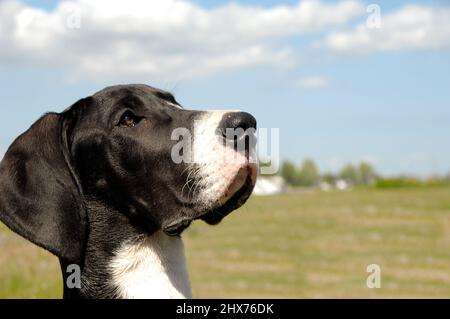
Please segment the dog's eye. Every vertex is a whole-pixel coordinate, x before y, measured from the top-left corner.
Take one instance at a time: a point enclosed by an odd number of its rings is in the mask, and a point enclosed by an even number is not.
[[[119,126],[133,127],[137,125],[143,118],[134,114],[134,113],[128,110],[122,116],[119,122]]]

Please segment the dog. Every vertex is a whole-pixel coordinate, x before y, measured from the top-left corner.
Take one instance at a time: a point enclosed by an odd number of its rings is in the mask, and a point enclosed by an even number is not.
[[[256,119],[248,113],[233,110],[223,111],[205,111],[185,110],[170,93],[143,84],[111,86],[78,101],[61,113],[47,113],[14,141],[5,154],[0,164],[0,220],[15,232],[58,257],[63,274],[64,298],[191,298],[191,291],[181,235],[192,221],[200,219],[211,225],[219,223],[225,216],[245,203],[252,191],[257,177],[257,162],[251,160],[255,146],[246,132],[256,130]],[[69,274],[67,270],[70,265],[79,265],[81,287],[70,287],[66,284]],[[186,149],[178,147],[186,136],[173,136],[177,128],[184,132],[192,132],[192,143],[186,143]],[[241,133],[231,137],[223,132],[229,129],[240,129]],[[235,145],[245,139],[244,151],[240,152]],[[190,160],[178,160],[189,153]]]

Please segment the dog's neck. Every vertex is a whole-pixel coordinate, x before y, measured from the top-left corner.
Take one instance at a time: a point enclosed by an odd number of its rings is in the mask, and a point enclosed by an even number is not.
[[[157,231],[156,233],[142,240],[132,243],[126,243],[122,245],[111,262],[112,278],[113,284],[117,287],[119,296],[123,298],[191,298],[191,293],[184,254],[184,246],[181,238],[177,236],[173,237],[168,236],[161,231]]]
[[[68,289],[65,283],[64,297],[99,298],[191,298],[191,292],[184,254],[184,246],[181,238],[177,236],[169,236],[159,230],[155,231],[151,235],[133,226],[128,217],[118,211],[99,202],[92,201],[88,203],[88,216],[90,220],[90,230],[86,248],[86,252],[81,273],[81,289]],[[65,271],[67,263],[61,262],[65,282],[68,274]]]

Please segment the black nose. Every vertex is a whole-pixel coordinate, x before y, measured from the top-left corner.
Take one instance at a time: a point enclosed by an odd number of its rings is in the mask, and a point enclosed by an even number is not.
[[[224,138],[224,145],[227,140],[234,141],[234,148],[237,150],[239,143],[242,141],[244,148],[244,150],[248,151],[250,147],[254,147],[256,143],[255,135],[254,134],[257,127],[257,123],[255,118],[251,114],[244,112],[232,112],[224,114],[224,115],[219,125],[218,130],[219,134]]]
[[[225,114],[218,128],[225,132],[227,128],[236,130],[237,129],[242,129],[245,131],[251,128],[256,130],[257,123],[255,118],[251,114],[244,112],[231,112]]]

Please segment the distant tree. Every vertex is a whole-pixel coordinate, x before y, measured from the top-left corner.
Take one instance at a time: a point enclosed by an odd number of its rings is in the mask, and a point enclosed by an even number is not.
[[[283,178],[286,182],[287,183],[294,186],[298,184],[298,172],[296,167],[292,162],[288,161],[284,161],[281,168],[280,173]]]
[[[327,183],[331,185],[334,185],[336,182],[337,177],[332,173],[331,172],[327,172],[322,175],[322,180]]]
[[[367,162],[363,161],[359,164],[358,170],[359,180],[359,182],[363,185],[370,185],[374,184],[377,179],[377,174],[375,170],[371,164]]]
[[[340,178],[354,185],[360,184],[359,183],[360,181],[358,171],[355,167],[355,166],[351,164],[346,164],[342,169],[339,175]]]
[[[444,181],[448,184],[450,184],[450,173],[448,173],[448,174],[444,179]]]
[[[298,184],[302,186],[315,186],[318,184],[320,176],[316,165],[313,161],[309,159],[305,159],[302,164],[301,168],[298,175]]]

